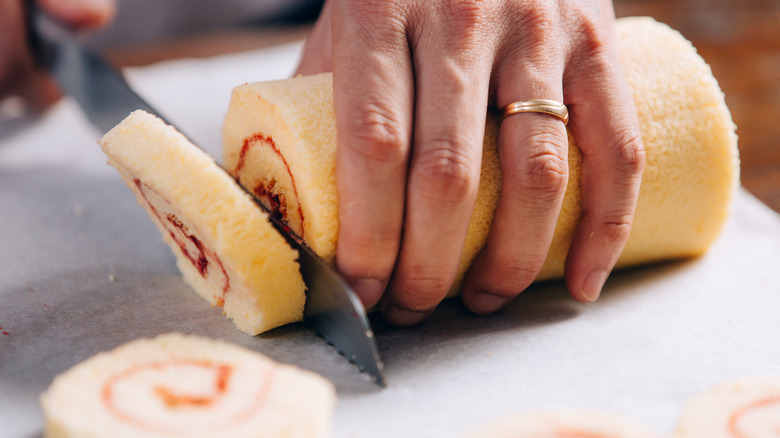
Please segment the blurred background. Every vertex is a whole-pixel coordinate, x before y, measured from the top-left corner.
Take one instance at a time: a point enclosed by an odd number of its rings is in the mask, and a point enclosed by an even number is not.
[[[741,161],[742,185],[775,210],[780,212],[780,31],[780,0],[613,0],[617,16],[648,15],[675,28],[691,41],[711,68],[723,91],[737,128]]]
[[[647,15],[670,25],[691,41],[711,67],[726,96],[726,100],[738,129],[743,186],[775,210],[780,212],[780,51],[780,0],[613,0],[617,16]],[[139,66],[170,58],[208,56],[220,53],[248,50],[303,39],[317,14],[321,0],[280,0],[261,2],[250,0],[228,0],[242,5],[250,14],[230,13],[222,1],[192,0],[187,3],[187,23],[171,24],[172,17],[182,14],[181,7],[164,6],[168,3],[181,6],[181,1],[160,2],[156,0],[120,0],[118,19],[114,26],[92,38],[103,47],[114,63],[120,66]],[[136,37],[127,41],[128,33]],[[136,32],[127,32],[133,25]],[[150,17],[149,9],[156,12]]]

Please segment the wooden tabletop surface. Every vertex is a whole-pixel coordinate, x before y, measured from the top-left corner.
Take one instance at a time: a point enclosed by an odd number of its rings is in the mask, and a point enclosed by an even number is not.
[[[617,17],[640,15],[652,16],[678,30],[691,41],[711,68],[724,93],[734,121],[738,128],[742,185],[776,211],[780,212],[780,86],[780,20],[780,0],[613,0]],[[190,37],[158,43],[153,46],[112,51],[109,55],[116,65],[142,65],[173,57],[209,56],[229,51],[233,52],[261,48],[305,38],[309,27],[303,26],[227,31],[196,37]]]

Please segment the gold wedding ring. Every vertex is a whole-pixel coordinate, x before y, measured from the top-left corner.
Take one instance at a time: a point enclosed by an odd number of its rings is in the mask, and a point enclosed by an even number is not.
[[[563,121],[564,125],[568,125],[569,116],[567,107],[562,103],[554,100],[546,99],[534,99],[530,100],[513,102],[507,105],[500,111],[500,121],[506,117],[513,114],[534,112],[535,113],[542,113],[552,115],[557,117]]]

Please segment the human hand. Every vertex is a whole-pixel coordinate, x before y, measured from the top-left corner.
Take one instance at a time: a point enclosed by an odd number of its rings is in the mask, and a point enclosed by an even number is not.
[[[454,279],[477,192],[485,118],[489,107],[502,108],[511,102],[542,98],[566,103],[571,114],[570,129],[582,153],[582,215],[566,259],[565,282],[573,297],[581,301],[595,301],[629,237],[645,158],[636,113],[617,55],[614,34],[614,14],[610,0],[329,0],[305,47],[298,73],[309,74],[332,68],[338,139],[337,166],[339,200],[338,269],[350,281],[366,307],[377,304],[387,322],[409,326],[423,321],[445,296]],[[546,114],[526,113],[506,117],[499,128],[498,149],[503,180],[495,216],[486,247],[471,266],[461,291],[464,304],[475,313],[484,314],[496,311],[531,284],[541,269],[549,249],[568,179],[567,134],[562,120]]]
[[[25,9],[25,0],[0,0],[0,98],[8,94],[16,94],[28,99],[32,108],[44,108],[59,97],[59,92],[47,75],[37,67],[28,46]],[[37,4],[53,18],[76,30],[84,30],[102,27],[112,19],[116,6],[113,0],[37,0]]]

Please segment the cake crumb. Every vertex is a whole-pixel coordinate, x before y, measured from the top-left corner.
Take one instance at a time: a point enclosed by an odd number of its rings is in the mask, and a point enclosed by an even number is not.
[[[114,281],[115,283],[115,276],[112,274],[110,274],[109,277],[109,281],[113,283]]]
[[[82,216],[84,212],[84,208],[82,204],[78,203],[73,206],[73,212],[75,216]]]
[[[488,357],[492,357],[492,353],[487,353],[486,356]]]

